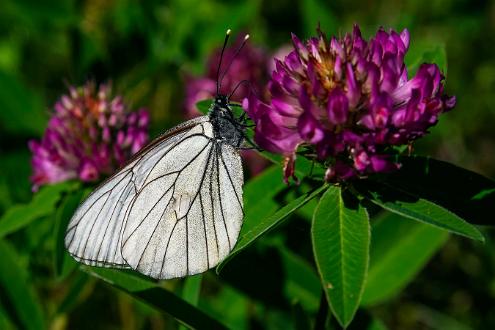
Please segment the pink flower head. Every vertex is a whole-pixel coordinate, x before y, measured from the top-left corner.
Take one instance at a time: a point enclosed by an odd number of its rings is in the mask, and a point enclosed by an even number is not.
[[[352,33],[338,39],[333,36],[330,40],[319,30],[317,36],[303,42],[293,35],[294,49],[282,60],[276,59],[276,67],[268,84],[271,99],[267,104],[253,95],[243,101],[243,105],[248,114],[256,122],[255,140],[261,148],[286,156],[286,167],[292,170],[297,148],[302,145],[313,148],[316,159],[327,166],[326,181],[341,181],[374,173],[392,171],[400,166],[393,156],[397,151],[396,146],[407,145],[427,133],[428,128],[436,124],[439,115],[455,106],[455,97],[445,96],[443,89],[443,76],[436,64],[422,64],[413,78],[408,77],[404,59],[409,46],[409,33],[406,29],[400,33],[379,29],[375,36],[368,41],[362,38],[360,30],[356,24]]]
[[[33,190],[37,190],[42,184],[54,183],[76,178],[84,182],[99,180],[102,175],[109,175],[126,162],[129,158],[146,144],[148,140],[148,133],[149,115],[145,109],[140,109],[136,112],[130,112],[120,96],[112,97],[110,85],[100,85],[98,90],[94,83],[90,82],[79,88],[69,86],[69,94],[61,97],[56,103],[44,135],[40,141],[34,140],[29,141],[29,147],[33,155],[32,160],[33,174],[31,178],[33,185]]]

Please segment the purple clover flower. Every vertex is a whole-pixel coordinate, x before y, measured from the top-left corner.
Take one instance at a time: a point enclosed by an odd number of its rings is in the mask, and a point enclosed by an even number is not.
[[[148,133],[149,115],[145,109],[141,109],[136,112],[129,112],[121,96],[111,97],[111,85],[100,85],[97,90],[94,83],[88,83],[79,88],[69,86],[69,95],[63,95],[55,104],[54,111],[44,135],[40,141],[34,140],[29,141],[29,147],[33,155],[32,160],[33,174],[31,178],[34,192],[43,184],[54,183],[77,178],[83,182],[96,181],[102,175],[109,175],[126,162],[130,157],[144,146],[148,140]]]
[[[362,38],[359,27],[355,24],[353,33],[339,39],[333,37],[329,40],[319,29],[318,35],[303,43],[296,36],[292,36],[294,48],[283,60],[276,60],[276,66],[268,85],[272,100],[267,104],[252,95],[244,101],[243,105],[249,115],[256,123],[255,140],[260,147],[285,156],[285,180],[294,175],[294,164],[297,148],[304,146],[311,149],[316,159],[327,166],[325,180],[335,182],[363,176],[374,173],[393,171],[401,166],[393,155],[398,153],[396,146],[411,145],[413,141],[427,133],[429,127],[435,125],[440,114],[453,108],[456,102],[455,98],[444,95],[443,76],[436,64],[422,64],[414,77],[409,79],[404,61],[409,45],[409,32],[405,29],[400,34],[392,30],[387,33],[380,27],[375,37],[367,41]]]

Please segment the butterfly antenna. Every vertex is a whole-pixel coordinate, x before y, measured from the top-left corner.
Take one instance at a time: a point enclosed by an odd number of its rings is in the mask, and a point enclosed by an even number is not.
[[[221,52],[220,58],[217,70],[216,79],[216,94],[218,95],[220,90],[221,84],[220,82],[219,84],[219,78],[221,66],[225,49],[229,39],[231,32],[231,31],[229,28],[226,32],[226,33],[223,46]]]
[[[243,41],[239,47],[237,48],[228,65],[224,71],[220,79],[219,84],[219,89],[226,74],[229,70],[234,60],[242,49],[246,43],[249,38],[249,34],[246,34]]]
[[[250,81],[245,79],[245,80],[240,81],[235,87],[232,92],[228,95],[227,99],[230,100],[230,98],[234,95],[237,90],[241,85],[246,84],[250,87],[252,88],[251,83]]]

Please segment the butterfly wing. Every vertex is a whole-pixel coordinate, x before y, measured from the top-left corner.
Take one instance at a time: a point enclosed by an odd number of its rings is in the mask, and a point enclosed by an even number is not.
[[[243,178],[241,161],[237,151],[229,145],[218,143],[214,138],[212,126],[207,117],[201,117],[185,123],[151,144],[144,152],[98,188],[78,209],[70,222],[66,236],[66,246],[76,260],[90,265],[120,267],[129,267],[155,278],[172,278],[202,272],[218,264],[232,249],[237,239],[243,217],[242,200],[242,190]]]
[[[151,277],[162,279],[180,277],[199,273],[215,266],[228,255],[237,240],[243,217],[242,200],[242,192],[243,176],[240,156],[236,150],[229,145],[219,143],[214,139],[205,137],[190,143],[184,143],[170,152],[149,175],[132,204],[122,238],[122,256],[131,267]],[[205,125],[205,136],[212,136],[211,126]]]

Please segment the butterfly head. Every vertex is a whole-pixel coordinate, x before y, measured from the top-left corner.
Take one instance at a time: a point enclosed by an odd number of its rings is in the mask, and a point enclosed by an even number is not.
[[[226,95],[218,94],[217,95],[214,100],[214,106],[220,108],[224,109],[228,109],[229,107],[229,101],[227,96]]]

